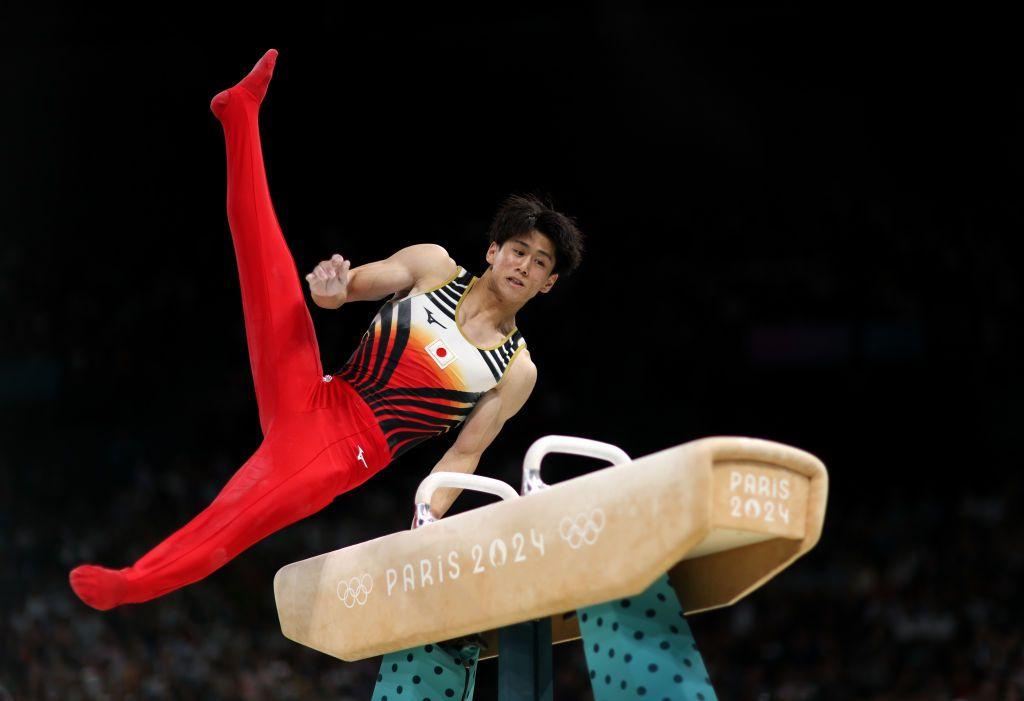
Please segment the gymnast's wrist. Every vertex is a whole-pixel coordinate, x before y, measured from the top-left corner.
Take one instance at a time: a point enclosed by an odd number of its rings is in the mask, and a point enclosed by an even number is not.
[[[311,296],[315,304],[319,307],[326,309],[338,309],[346,303],[347,299],[347,293],[342,293],[331,295],[320,295],[311,292]]]

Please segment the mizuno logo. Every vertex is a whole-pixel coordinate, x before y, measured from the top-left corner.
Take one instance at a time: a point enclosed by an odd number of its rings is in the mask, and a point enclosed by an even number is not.
[[[363,449],[361,446],[356,446],[360,449],[357,456],[357,460],[362,461],[364,465],[364,467],[368,469],[368,466],[364,458],[364,454]]]
[[[432,313],[429,309],[425,309],[428,317],[428,325],[431,323],[435,323],[444,329],[448,328],[442,324],[434,318]]]

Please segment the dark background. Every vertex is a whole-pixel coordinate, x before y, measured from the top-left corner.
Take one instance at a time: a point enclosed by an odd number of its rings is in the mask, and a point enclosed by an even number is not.
[[[787,443],[819,455],[830,470],[831,494],[824,534],[816,549],[739,605],[690,619],[722,699],[1019,699],[1024,692],[1019,434],[1024,408],[1021,370],[1021,48],[1010,18],[982,10],[948,13],[750,3],[699,9],[608,1],[570,11],[499,5],[470,12],[334,4],[225,11],[160,6],[126,15],[57,7],[4,15],[0,155],[0,301],[0,699],[368,699],[379,660],[349,665],[288,642],[279,634],[270,581],[281,565],[408,527],[413,491],[451,442],[451,435],[422,445],[328,509],[263,541],[202,582],[145,605],[95,613],[71,595],[66,572],[83,561],[125,567],[204,507],[260,442],[233,252],[226,222],[223,132],[206,107],[213,94],[239,80],[268,47],[281,52],[260,120],[274,206],[301,273],[336,251],[360,265],[413,243],[436,242],[478,276],[485,268],[486,226],[504,195],[530,191],[549,195],[588,235],[582,268],[516,316],[540,373],[534,395],[485,454],[478,473],[516,483],[522,454],[534,439],[555,432],[613,442],[635,457],[708,435],[748,435]],[[355,303],[333,312],[311,307],[326,372],[340,368],[378,306]],[[579,642],[556,647],[556,699],[591,699]],[[594,461],[556,456],[545,471],[553,481],[598,468]],[[482,663],[476,697],[495,698],[495,666]],[[463,494],[452,513],[489,502]]]

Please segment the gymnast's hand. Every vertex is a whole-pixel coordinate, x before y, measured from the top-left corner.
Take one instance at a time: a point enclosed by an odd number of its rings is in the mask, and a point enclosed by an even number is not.
[[[320,307],[335,309],[344,304],[347,298],[348,275],[351,262],[336,254],[329,260],[322,261],[315,267],[314,271],[306,276],[314,302]]]

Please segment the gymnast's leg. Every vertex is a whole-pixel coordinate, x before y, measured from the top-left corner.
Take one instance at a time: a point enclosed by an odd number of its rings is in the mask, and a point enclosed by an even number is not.
[[[295,265],[274,215],[263,166],[258,129],[258,110],[273,71],[276,51],[270,50],[240,84],[217,95],[210,106],[224,127],[228,166],[228,217],[238,264],[247,337],[264,442],[206,510],[127,569],[113,570],[92,565],[77,567],[70,575],[71,588],[88,604],[103,611],[118,605],[149,600],[202,578],[263,537],[326,506],[340,490],[339,468],[350,451],[331,457],[331,445],[347,437],[344,431],[339,438],[336,426],[319,426],[324,417],[305,414],[306,421],[292,421],[278,432],[282,438],[268,441],[271,428],[283,413],[301,412],[317,393],[322,370],[316,340]]]
[[[227,156],[227,212],[239,271],[247,340],[262,430],[265,436],[281,405],[300,408],[308,390],[323,373],[315,333],[295,264],[274,213],[264,169],[258,124],[258,112],[272,75],[277,53],[273,48],[266,53],[247,77],[234,87],[215,96],[210,107],[224,127]]]
[[[284,527],[323,509],[342,491],[353,452],[347,434],[325,447],[317,438],[324,433],[326,421],[337,419],[328,412],[316,412],[307,417],[286,416],[287,430],[274,430],[231,479],[207,508],[128,568],[119,571],[103,570],[112,575],[103,580],[97,577],[74,589],[87,604],[102,611],[126,603],[139,603],[156,598],[206,577],[252,545]]]

